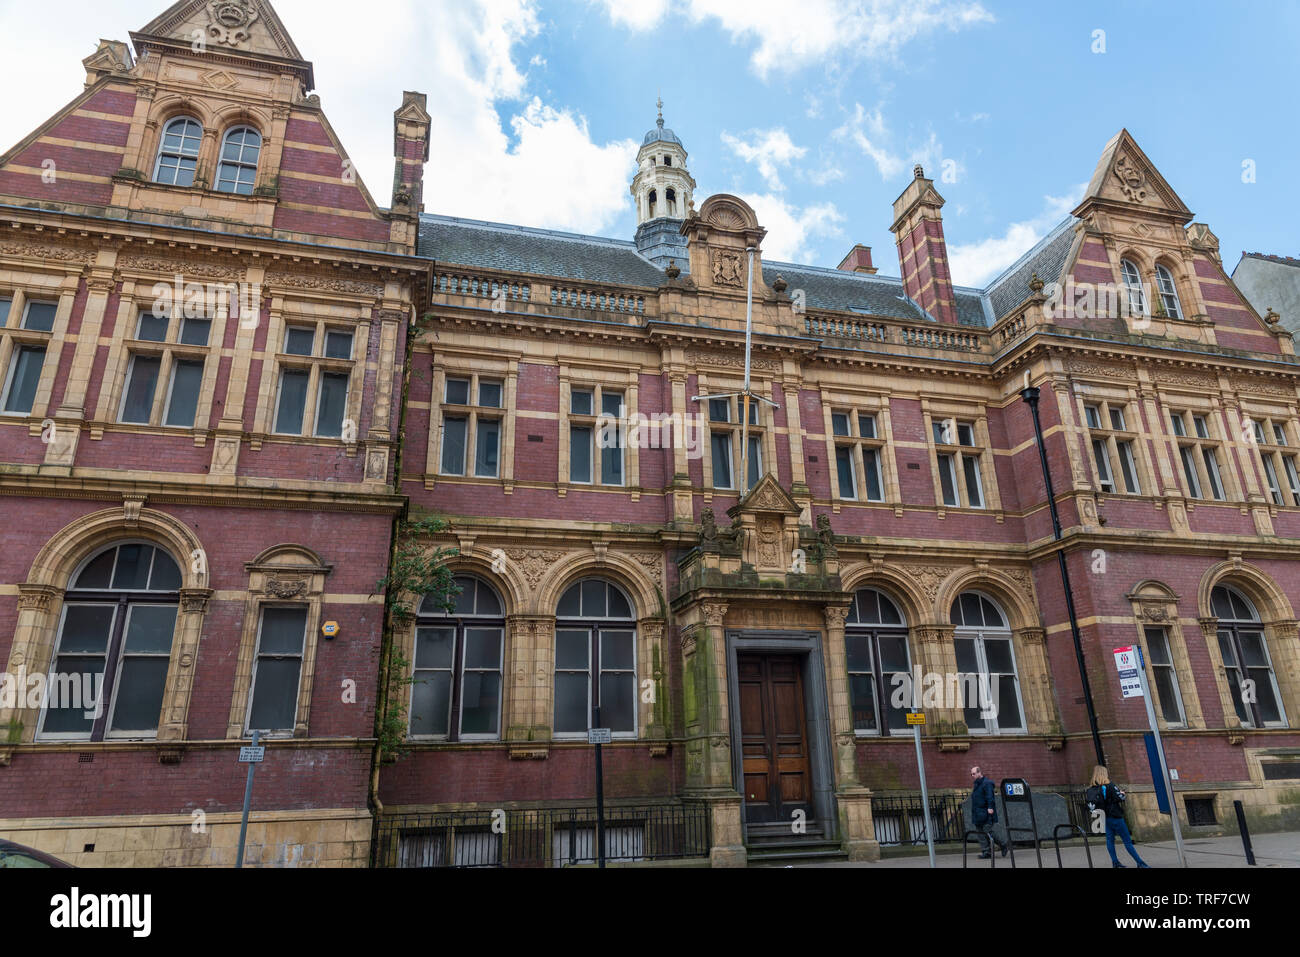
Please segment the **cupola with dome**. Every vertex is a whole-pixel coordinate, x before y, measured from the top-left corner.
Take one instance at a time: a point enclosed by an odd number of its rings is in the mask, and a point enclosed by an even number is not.
[[[638,169],[630,188],[636,203],[637,219],[636,245],[643,255],[663,267],[671,257],[681,263],[685,253],[684,244],[678,228],[688,213],[696,184],[686,165],[687,152],[680,138],[664,123],[661,98],[657,101],[658,113],[656,126],[646,133],[637,156]]]

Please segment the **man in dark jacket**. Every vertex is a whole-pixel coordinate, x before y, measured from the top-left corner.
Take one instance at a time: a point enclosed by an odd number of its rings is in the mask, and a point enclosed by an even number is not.
[[[970,768],[973,784],[971,799],[971,811],[973,827],[977,831],[982,851],[979,859],[987,859],[991,857],[990,837],[997,843],[1004,858],[1008,852],[1008,846],[1000,840],[993,831],[993,825],[997,823],[996,796],[996,788],[993,781],[983,775],[980,766]]]

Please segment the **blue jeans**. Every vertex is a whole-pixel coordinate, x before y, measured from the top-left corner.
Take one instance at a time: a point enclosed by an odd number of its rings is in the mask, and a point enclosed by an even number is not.
[[[1118,858],[1115,846],[1115,835],[1119,835],[1127,851],[1140,866],[1145,864],[1138,854],[1134,845],[1128,828],[1125,819],[1106,817],[1106,846],[1113,863],[1118,863]]]

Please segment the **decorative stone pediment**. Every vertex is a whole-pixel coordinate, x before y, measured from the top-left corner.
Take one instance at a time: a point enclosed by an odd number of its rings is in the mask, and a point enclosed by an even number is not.
[[[302,61],[301,54],[271,5],[261,0],[180,0],[138,32],[143,35],[184,41],[198,52],[206,50],[213,52],[234,51],[273,56],[294,61]]]
[[[1073,213],[1083,219],[1090,207],[1098,203],[1136,207],[1158,212],[1173,213],[1184,223],[1191,219],[1191,212],[1125,129],[1120,131],[1106,146],[1087,189],[1083,200]]]
[[[762,280],[760,242],[767,233],[759,224],[753,209],[737,197],[719,193],[707,199],[698,212],[684,221],[680,227],[681,233],[688,238],[691,276],[700,287],[744,292],[749,284],[750,255],[747,250],[753,248],[752,268],[756,296],[767,296],[767,288]]]
[[[799,518],[802,510],[769,472],[738,504],[728,510],[728,514],[741,529],[741,558],[743,563],[753,566],[759,575],[786,575],[796,563],[802,551],[800,547]]]

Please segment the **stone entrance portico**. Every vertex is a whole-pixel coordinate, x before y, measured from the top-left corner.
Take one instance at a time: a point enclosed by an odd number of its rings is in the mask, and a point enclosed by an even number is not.
[[[741,653],[780,653],[794,656],[801,662],[804,705],[802,713],[811,781],[808,817],[820,823],[825,836],[838,842],[853,860],[871,860],[880,856],[871,818],[870,791],[861,786],[858,774],[845,659],[844,625],[851,596],[841,590],[838,558],[828,520],[816,528],[799,522],[803,510],[769,473],[728,513],[733,524],[719,530],[711,511],[704,513],[700,544],[679,562],[680,585],[671,602],[681,633],[686,769],[685,798],[709,802],[713,825],[712,863],[716,866],[743,866],[747,863],[745,809],[738,701],[737,659]]]

